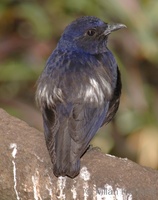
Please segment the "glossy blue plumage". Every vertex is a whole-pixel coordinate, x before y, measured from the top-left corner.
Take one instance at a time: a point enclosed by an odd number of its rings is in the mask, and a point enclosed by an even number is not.
[[[80,167],[80,159],[87,149],[91,140],[100,127],[105,123],[108,123],[113,117],[118,109],[120,93],[121,93],[121,83],[119,71],[115,60],[112,54],[107,47],[107,41],[109,33],[113,31],[125,27],[121,24],[117,24],[109,26],[108,24],[95,17],[82,17],[73,22],[67,27],[62,35],[56,48],[48,59],[46,66],[38,81],[38,85],[36,94],[36,98],[42,112],[45,132],[46,143],[53,165],[53,171],[56,176],[65,176],[74,177],[79,173]]]

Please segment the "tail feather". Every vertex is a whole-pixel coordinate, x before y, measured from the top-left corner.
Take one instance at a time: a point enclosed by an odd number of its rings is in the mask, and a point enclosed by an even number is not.
[[[80,158],[74,158],[74,156],[72,154],[72,145],[74,142],[70,136],[68,126],[67,127],[66,123],[62,123],[58,131],[55,136],[55,150],[56,160],[53,167],[54,174],[57,176],[64,176],[66,175],[70,177],[74,177],[79,173],[80,165]]]
[[[60,176],[65,176],[74,177],[79,173],[80,165],[80,157],[76,156],[75,151],[76,153],[77,143],[72,139],[71,134],[70,135],[71,130],[68,123],[69,118],[69,114],[67,115],[62,113],[60,116],[56,113],[56,111],[47,107],[46,106],[44,112],[43,110],[44,129],[46,141],[47,148],[49,152],[53,165],[53,169],[54,173],[57,177]]]

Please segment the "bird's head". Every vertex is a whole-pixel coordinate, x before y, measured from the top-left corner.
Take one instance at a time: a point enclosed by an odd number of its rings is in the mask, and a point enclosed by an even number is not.
[[[81,51],[92,54],[96,54],[100,53],[105,52],[107,48],[106,47],[108,35],[112,32],[126,27],[125,25],[121,24],[108,24],[102,21],[98,18],[96,17],[87,16],[79,18],[78,19],[74,21],[69,25],[68,25],[63,33],[59,42],[58,47],[65,49]]]

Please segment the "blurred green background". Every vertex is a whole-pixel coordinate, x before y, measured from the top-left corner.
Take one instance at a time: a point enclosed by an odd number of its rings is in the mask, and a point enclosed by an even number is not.
[[[158,105],[157,101],[158,97],[158,25],[157,21],[158,17],[158,0],[105,0],[72,0],[44,0],[1,0],[0,5],[0,106],[13,115],[26,121],[29,125],[43,131],[41,114],[36,106],[34,98],[36,87],[36,81],[45,65],[47,59],[55,47],[65,27],[73,20],[80,16],[87,15],[93,15],[98,17],[107,22],[116,22],[126,24],[128,28],[114,33],[109,37],[108,45],[114,54],[121,70],[123,86],[120,108],[113,122],[106,126],[102,127],[97,135],[92,142],[94,146],[99,146],[104,152],[116,155],[122,157],[126,157],[142,165],[158,168]]]

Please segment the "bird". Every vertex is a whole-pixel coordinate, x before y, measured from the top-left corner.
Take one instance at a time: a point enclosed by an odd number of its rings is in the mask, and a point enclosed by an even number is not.
[[[109,24],[94,16],[84,16],[76,19],[67,26],[60,38],[56,47],[48,59],[46,65],[37,82],[36,96],[36,100],[42,114],[46,144],[51,160],[53,167],[53,172],[56,177],[60,176],[74,178],[80,173],[80,160],[89,147],[90,142],[100,127],[110,122],[113,118],[119,106],[122,85],[120,72],[114,56],[107,46],[108,37],[111,32],[127,27],[123,24],[116,23],[112,24]]]

